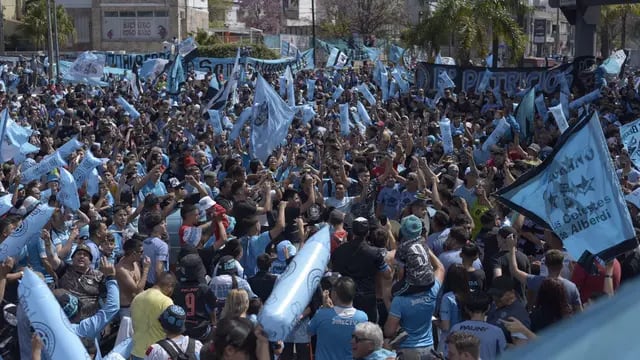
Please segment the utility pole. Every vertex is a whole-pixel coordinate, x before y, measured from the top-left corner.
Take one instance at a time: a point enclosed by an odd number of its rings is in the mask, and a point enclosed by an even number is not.
[[[53,40],[54,54],[56,66],[56,78],[59,79],[60,77],[60,72],[59,61],[60,57],[59,50],[59,38],[58,29],[57,12],[57,8],[55,0],[51,0],[52,4],[51,10],[53,15]]]
[[[556,8],[556,29],[555,48],[555,55],[559,55],[560,53],[560,20],[559,22],[560,7]]]
[[[47,8],[47,16],[48,36],[47,47],[49,63],[48,72],[49,81],[53,80],[54,75],[53,72],[54,57],[53,52],[53,37],[52,30],[51,7],[51,0],[47,0],[46,6]]]

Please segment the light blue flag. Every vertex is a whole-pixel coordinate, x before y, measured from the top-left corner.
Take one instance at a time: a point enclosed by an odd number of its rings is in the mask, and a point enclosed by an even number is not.
[[[509,129],[510,127],[509,123],[507,122],[505,118],[500,118],[498,122],[491,134],[487,138],[481,147],[481,150],[485,152],[489,152],[494,145],[497,144]]]
[[[595,256],[604,261],[610,260],[623,252],[637,248],[634,229],[598,117],[597,112],[585,117],[563,134],[552,152],[541,165],[519,177],[516,182],[496,192],[498,199],[509,207],[540,224],[545,224],[559,236],[570,255],[582,264],[591,265]]]
[[[305,125],[309,123],[316,115],[316,113],[312,105],[308,104],[306,104],[301,107],[302,115],[302,120]]]
[[[557,105],[549,108],[549,112],[553,115],[559,130],[562,133],[568,129],[569,127],[568,123],[564,114],[564,111],[562,110],[562,106],[563,105],[559,104]]]
[[[486,69],[476,88],[476,93],[480,94],[481,93],[485,92],[489,84],[490,79],[492,75],[492,73],[490,70]]]
[[[249,107],[244,109],[236,121],[229,136],[229,141],[231,142],[236,140],[239,136],[241,131],[245,125],[246,121],[250,119],[253,112],[253,108]]]
[[[300,64],[300,68],[304,70],[311,70],[315,69],[314,49],[313,48],[303,51],[299,57],[299,58],[302,63]]]
[[[90,177],[90,174],[94,168],[106,163],[107,159],[96,158],[89,149],[84,156],[84,157],[80,163],[76,168],[73,173],[74,178],[79,189]]]
[[[197,44],[193,38],[194,37],[189,37],[179,43],[178,47],[178,51],[181,56],[185,56],[198,47]]]
[[[543,94],[541,94],[537,96],[535,100],[535,104],[536,110],[543,120],[544,121],[546,122],[548,118],[548,110],[545,103]]]
[[[326,66],[327,68],[332,67],[337,69],[341,69],[349,63],[349,59],[346,54],[335,47],[333,47],[329,55]]]
[[[233,122],[232,124],[228,116],[224,114],[222,114],[221,119],[222,126],[224,130],[231,130],[233,127]]]
[[[516,119],[520,129],[520,133],[523,139],[529,139],[533,134],[533,125],[535,114],[535,88],[530,88],[524,96],[522,100],[518,105],[515,111]]]
[[[389,81],[389,97],[392,98],[397,98],[399,88],[397,82],[394,80],[396,79],[391,78]]]
[[[279,85],[278,89],[279,91],[279,95],[284,99],[285,99],[287,90],[287,79],[285,75],[284,74],[279,77]]]
[[[636,168],[640,168],[640,118],[630,123],[624,125],[619,129],[623,146],[627,151],[631,160]]]
[[[381,51],[378,48],[372,47],[363,46],[364,49],[370,61],[376,61],[379,59]]]
[[[610,55],[601,65],[604,70],[606,74],[616,76],[619,74],[626,59],[626,54],[623,50],[619,50]]]
[[[357,103],[357,110],[361,120],[365,125],[370,126],[372,125],[371,119],[364,105],[359,101]]]
[[[558,77],[560,88],[560,104],[562,105],[562,109],[565,115],[565,116],[569,116],[569,103],[570,89],[566,79],[566,74],[560,74]]]
[[[439,65],[437,64],[442,64],[442,58],[440,52],[438,52],[435,58],[434,63],[434,64]]]
[[[209,122],[213,128],[215,133],[213,134],[218,135],[222,134],[223,130],[220,117],[220,114],[218,110],[208,110],[209,118]]]
[[[313,101],[315,97],[315,86],[316,80],[314,79],[309,79],[305,82],[307,82],[307,100],[309,101]]]
[[[494,58],[492,53],[488,55],[485,60],[487,67],[493,67],[494,63],[493,65]]]
[[[13,206],[12,201],[13,194],[7,194],[5,195],[0,197],[0,216],[4,216],[6,213],[10,211]]]
[[[439,121],[440,129],[441,134],[443,143],[443,149],[445,154],[450,154],[454,152],[455,148],[454,148],[451,125],[451,120],[445,117]]]
[[[501,93],[501,90],[499,82],[496,82],[495,86],[493,87],[492,92],[494,96],[496,103],[497,104],[502,106],[503,105]]]
[[[334,91],[331,100],[335,102],[338,101],[338,100],[343,93],[344,91],[343,87],[340,85],[338,85]]]
[[[380,86],[382,95],[382,99],[384,103],[385,102],[388,101],[390,97],[389,90],[389,86],[390,86],[388,74],[386,67],[383,67],[380,71]]]
[[[448,74],[447,71],[441,71],[438,76],[438,91],[444,93],[444,90],[448,88],[455,88],[455,84],[451,79]]]
[[[573,101],[569,104],[569,110],[574,110],[591,103],[597,100],[601,97],[601,93],[600,89],[597,89]]]
[[[383,63],[379,60],[378,60],[374,68],[373,73],[373,81],[378,87],[382,87],[382,74],[385,70],[386,69]]]
[[[344,103],[346,104],[340,104],[339,107],[340,113],[339,111],[340,119],[340,125],[341,135],[344,136],[348,136],[350,132],[349,113],[349,104]]]
[[[226,107],[230,94],[233,100],[236,91],[239,78],[241,65],[240,64],[240,48],[238,48],[232,71],[222,90],[217,92],[209,101],[206,106],[202,110],[202,114],[205,114],[207,110],[211,109],[220,110]]]
[[[28,142],[21,145],[20,146],[17,150],[18,150],[16,155],[15,155],[13,159],[16,164],[20,164],[24,162],[26,160],[26,156],[30,154],[39,152],[40,148]]]
[[[65,169],[61,167],[59,170],[59,183],[60,189],[56,196],[57,199],[61,204],[75,212],[79,209],[80,205],[78,190],[75,180],[70,172]]]
[[[405,75],[406,77],[404,69],[400,68],[396,66],[392,71],[392,76],[396,81],[398,85],[399,90],[401,94],[405,94],[409,92],[409,85],[408,81],[402,76]]]
[[[163,72],[166,66],[170,60],[157,58],[158,59],[149,59],[145,61],[139,71],[139,77],[143,80],[151,79],[154,80]]]
[[[392,44],[390,48],[389,59],[389,61],[395,64],[399,64],[402,63],[402,59],[405,51],[405,49],[398,46],[394,44]]]
[[[136,120],[140,118],[140,114],[135,107],[128,102],[121,96],[120,95],[117,99],[116,97],[116,102],[128,113],[132,119]]]
[[[258,76],[254,100],[259,106],[254,112],[251,136],[251,149],[252,157],[260,160],[264,162],[267,158],[281,143],[283,139],[286,139],[287,133],[295,114],[295,110],[286,104],[264,78],[260,74]]]
[[[209,83],[209,88],[214,90],[216,92],[220,90],[220,84],[217,76],[214,74],[211,78],[210,82]]]
[[[288,104],[291,106],[295,106],[295,99],[294,80],[293,75],[290,66],[287,66],[286,70],[285,71],[285,76],[287,84],[287,96]]]
[[[94,168],[88,173],[87,178],[86,184],[87,182],[86,190],[87,194],[92,197],[100,192],[99,191],[99,186],[100,178],[98,172],[96,168]]]
[[[362,94],[367,102],[372,106],[376,105],[376,100],[372,93],[370,91],[368,86],[364,83],[361,84],[357,86],[357,90]]]
[[[183,83],[186,82],[185,73],[183,67],[183,58],[181,55],[177,55],[170,68],[166,86],[168,94],[176,95],[180,92],[180,88]]]

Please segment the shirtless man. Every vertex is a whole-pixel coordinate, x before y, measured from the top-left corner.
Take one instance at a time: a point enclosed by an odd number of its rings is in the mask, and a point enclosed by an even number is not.
[[[124,255],[116,266],[116,278],[120,288],[120,314],[121,318],[125,316],[130,317],[130,305],[136,295],[143,291],[147,280],[147,276],[150,268],[150,258],[144,257],[142,269],[140,269],[139,261],[143,251],[142,241],[135,237],[127,242],[123,245]]]

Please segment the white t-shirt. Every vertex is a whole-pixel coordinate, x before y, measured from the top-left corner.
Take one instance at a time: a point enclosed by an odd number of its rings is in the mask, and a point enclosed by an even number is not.
[[[324,199],[326,207],[333,207],[338,210],[343,212],[344,214],[349,213],[353,204],[355,197],[353,197],[345,196],[342,200],[338,200],[334,197],[329,197]]]
[[[171,359],[169,355],[160,345],[156,344],[152,344],[147,351],[144,360],[167,360]],[[189,336],[181,336],[171,339],[183,352],[187,351],[189,340]],[[202,347],[202,342],[195,340],[194,354],[199,354]]]

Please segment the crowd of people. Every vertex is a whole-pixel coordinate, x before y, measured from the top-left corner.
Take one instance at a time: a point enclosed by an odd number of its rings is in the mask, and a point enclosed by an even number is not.
[[[314,104],[316,115],[308,123],[296,116],[282,145],[263,162],[249,156],[251,124],[245,125],[236,141],[229,141],[229,128],[218,134],[204,115],[211,73],[200,81],[190,72],[178,96],[165,95],[166,75],[145,83],[138,98],[127,80],[110,78],[108,89],[79,84],[26,85],[1,94],[2,107],[16,124],[32,131],[28,142],[40,148],[22,161],[7,159],[0,170],[0,194],[10,197],[10,205],[0,219],[0,242],[12,234],[40,202],[56,208],[46,226],[30,241],[17,258],[6,258],[0,267],[0,293],[4,301],[3,329],[16,325],[16,339],[2,345],[4,359],[48,359],[42,343],[18,301],[18,283],[27,267],[38,273],[48,285],[89,353],[99,359],[123,338],[133,337],[132,359],[273,359],[290,360],[385,359],[495,359],[510,349],[535,340],[538,333],[581,312],[601,296],[613,295],[621,283],[640,273],[640,248],[593,270],[582,267],[564,250],[562,241],[551,230],[496,201],[492,194],[536,166],[550,153],[561,132],[552,119],[535,114],[533,138],[522,139],[513,112],[514,94],[465,93],[449,87],[433,101],[435,90],[413,88],[384,102],[381,91],[373,82],[373,67],[366,63],[358,68],[305,70],[295,73],[295,104]],[[326,225],[330,230],[331,258],[319,288],[286,339],[268,339],[257,317],[279,278],[310,237]],[[637,118],[640,101],[633,75],[603,86],[603,97],[590,105],[601,113],[602,125],[625,193],[640,185],[640,176],[622,147],[618,127]],[[74,137],[85,145],[64,158],[71,173],[89,153],[108,160],[98,167],[99,184],[79,184],[80,208],[75,212],[58,202],[60,172],[56,170],[26,184],[22,179],[24,163],[37,163]],[[347,136],[341,133],[339,103],[355,109],[358,100],[364,103],[373,124],[360,131],[356,125]],[[244,109],[253,105],[254,85],[251,78],[238,85],[237,103],[228,102],[223,114],[232,125]],[[511,130],[485,151],[482,145],[501,119],[507,120]],[[454,152],[445,153],[439,121],[444,117],[450,118]],[[136,120],[117,103],[116,97],[124,96],[142,115]],[[355,88],[364,83],[377,101],[369,104]],[[559,103],[559,92],[544,95],[547,107]],[[277,90],[280,74],[262,74]],[[24,63],[11,70],[24,78]],[[307,79],[316,79],[311,100]],[[15,304],[13,312],[18,321],[12,323],[8,304]],[[638,209],[629,203],[636,227]],[[336,99],[331,98],[339,86],[346,90]],[[577,113],[570,114],[569,123],[577,121]],[[574,98],[584,95],[572,88]]]

